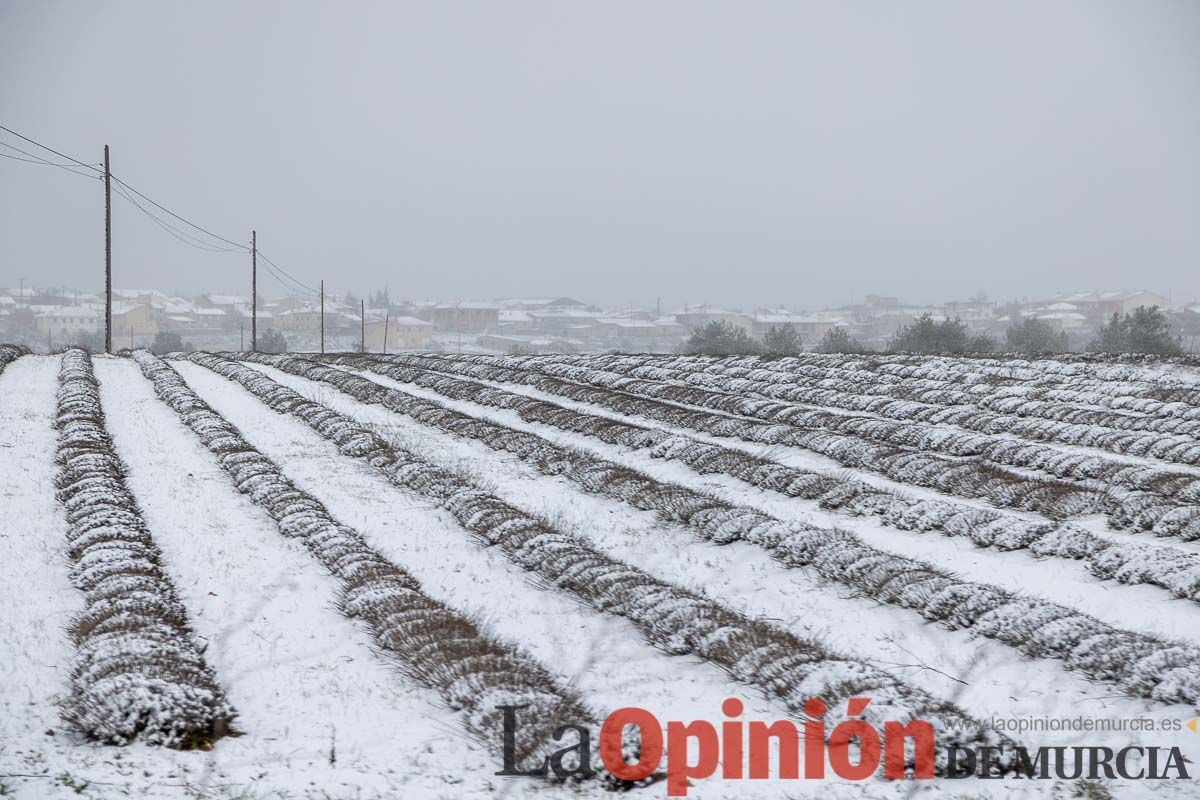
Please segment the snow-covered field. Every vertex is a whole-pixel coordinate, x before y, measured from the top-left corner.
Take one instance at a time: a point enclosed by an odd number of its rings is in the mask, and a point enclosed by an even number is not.
[[[930,719],[942,741],[1060,747],[1176,748],[1199,773],[1200,643],[1200,370],[1178,365],[814,355],[790,359],[611,356],[428,355],[299,357],[197,354],[187,358],[35,356],[0,349],[0,797],[264,798],[591,797],[610,791],[600,780],[566,784],[502,775],[500,704],[525,704],[593,731],[611,710],[637,705],[662,721],[805,721],[804,699],[825,698],[827,732],[846,718],[849,697],[871,697],[867,721]],[[845,779],[725,779],[718,773],[692,780],[689,797],[1196,797],[1195,780]],[[524,732],[518,744],[539,756],[561,747]],[[665,797],[664,781],[631,789],[635,797]],[[727,697],[745,704],[736,719],[721,712]]]

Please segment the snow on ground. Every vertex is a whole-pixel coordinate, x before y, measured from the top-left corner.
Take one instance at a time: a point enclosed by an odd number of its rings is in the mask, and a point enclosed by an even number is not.
[[[174,365],[194,391],[240,430],[249,442],[282,465],[296,484],[322,501],[338,519],[362,532],[370,543],[420,579],[429,595],[474,613],[503,638],[514,641],[576,685],[604,713],[631,704],[652,710],[662,720],[719,719],[722,700],[735,695],[745,700],[748,718],[773,719],[785,718],[786,711],[759,697],[743,695],[718,669],[693,658],[668,656],[645,644],[635,627],[619,618],[600,614],[561,593],[540,589],[530,583],[528,573],[510,564],[496,551],[479,549],[445,512],[428,507],[428,500],[403,493],[367,464],[345,456],[301,421],[277,414],[239,386],[202,367],[177,361]],[[758,797],[768,787],[758,782],[740,787]],[[795,787],[786,784],[775,787],[774,797]],[[491,486],[499,477],[486,473],[484,486]],[[738,796],[735,783],[728,796]]]
[[[1162,636],[1200,642],[1200,604],[1170,596],[1168,592],[1150,585],[1131,586],[1093,578],[1081,561],[1050,558],[1038,559],[1026,551],[1003,552],[978,547],[966,540],[933,532],[904,531],[884,525],[875,516],[857,517],[821,509],[817,501],[793,498],[750,485],[731,476],[716,474],[702,475],[679,461],[652,458],[646,450],[634,450],[544,424],[525,422],[516,412],[444,397],[433,391],[394,380],[373,372],[360,372],[362,376],[386,386],[441,403],[468,414],[529,431],[560,445],[575,447],[666,480],[717,495],[730,502],[758,508],[778,518],[802,520],[825,526],[850,529],[873,547],[927,561],[970,580],[994,584],[1011,591],[1031,593],[1082,610],[1114,626],[1156,633]],[[1136,540],[1165,547],[1172,544],[1152,536],[1140,536]],[[959,502],[959,498],[939,494],[937,498]],[[1153,607],[1156,613],[1148,619],[1144,609]],[[510,385],[488,383],[508,390]]]
[[[88,769],[95,760],[103,757],[102,749],[72,743],[61,728],[54,702],[66,693],[72,655],[65,628],[82,606],[81,597],[67,579],[66,526],[55,498],[54,465],[56,434],[53,428],[59,359],[22,357],[0,372],[0,787],[32,797],[51,796],[55,779],[4,777],[16,774],[71,774]]]
[[[615,500],[580,493],[567,479],[544,477],[509,453],[497,453],[481,443],[452,437],[382,407],[359,402],[332,387],[261,365],[251,365],[274,379],[365,424],[374,425],[379,432],[441,464],[469,471],[495,488],[496,493],[524,509],[541,513],[597,543],[601,548],[664,579],[701,590],[746,613],[775,620],[794,630],[813,632],[844,652],[864,657],[935,694],[954,700],[980,717],[1018,718],[1039,717],[1073,718],[1082,715],[1107,720],[1108,726],[1122,725],[1121,720],[1150,719],[1156,727],[1192,717],[1191,709],[1118,696],[1109,685],[1090,683],[1051,660],[1032,661],[1003,645],[933,626],[911,612],[851,596],[850,589],[822,581],[807,570],[785,569],[757,547],[742,543],[718,546],[700,541],[683,529],[658,523],[650,512],[637,511]],[[700,488],[721,489],[682,466],[649,459],[639,465],[631,455],[596,440],[521,421],[515,413],[442,398],[372,373],[368,377],[384,385],[439,400],[463,411],[536,432],[560,443],[574,443],[665,480],[675,480]],[[1188,741],[1165,741],[1162,733],[1121,731],[1043,734],[1034,745],[1107,744],[1118,747],[1137,742],[1168,746]],[[948,558],[957,545],[940,535],[912,535],[915,539],[952,545],[945,553]],[[1096,582],[1099,595],[1125,591]],[[857,532],[863,520],[841,518]],[[881,529],[894,543],[897,531]],[[1127,792],[1142,793],[1144,785],[1126,788]],[[1000,554],[1008,566],[1015,554]],[[993,564],[989,577],[1003,571]],[[1200,747],[1194,747],[1193,758],[1200,756]]]
[[[625,415],[602,406],[569,399],[522,384],[486,380],[449,373],[443,373],[457,378],[474,381],[597,416],[626,421],[645,427],[668,431],[713,444],[771,458],[788,466],[805,469],[838,472],[853,471],[855,479],[885,489],[902,492],[912,497],[928,499],[945,499],[945,495],[934,489],[904,483],[867,471],[849,470],[834,458],[795,446],[783,445],[765,445],[729,437],[717,436],[634,414]],[[1175,471],[1200,474],[1200,467],[1111,452],[1106,450],[1058,443],[1032,442],[1038,446],[1065,452],[1092,456],[1155,468],[1165,468]],[[1046,472],[1004,464],[1004,469],[1015,474],[1039,480],[1062,480]],[[1115,538],[1140,535],[1107,530],[1102,517],[1098,517],[1099,525],[1093,532]],[[985,500],[954,496],[953,500],[959,504],[981,508],[992,508]],[[1200,552],[1200,540],[1192,542],[1169,541],[1171,545]],[[1028,519],[1037,518],[1035,513],[1004,509],[1008,513]],[[1077,481],[1077,485],[1102,489],[1109,488],[1095,481]],[[706,413],[733,418],[738,415],[714,409],[704,408]],[[1019,437],[1003,433],[993,435],[1014,439]],[[374,379],[390,380],[384,376],[371,373]],[[353,371],[351,367],[330,365]],[[426,391],[414,386],[413,392]],[[670,405],[680,404],[658,399]],[[964,431],[970,435],[979,435],[975,432]]]
[[[138,745],[116,749],[82,742],[61,727],[53,701],[64,690],[72,653],[63,629],[79,602],[67,578],[64,523],[53,491],[57,358],[23,357],[0,374],[0,791],[23,797],[292,798],[584,797],[600,792],[495,777],[495,756],[466,738],[455,714],[372,652],[367,635],[333,609],[334,584],[301,546],[280,536],[270,518],[234,489],[209,453],[155,394],[134,363],[116,358],[95,359],[110,432],[130,471],[129,481],[220,681],[239,710],[241,737],[222,739],[211,752],[178,752]],[[816,635],[984,718],[1087,717],[1110,726],[1144,720],[1159,724],[1190,718],[1192,711],[1116,696],[1110,687],[1081,680],[1052,661],[1030,661],[1003,645],[944,630],[907,611],[865,600],[804,570],[786,569],[749,544],[714,546],[617,501],[585,494],[564,478],[546,478],[511,455],[427,427],[383,408],[360,403],[328,386],[257,365],[263,372],[438,463],[472,474],[484,487],[662,578],[706,593],[735,609]],[[193,363],[174,363],[191,387],[335,515],[423,582],[428,593],[472,614],[573,682],[601,712],[623,705],[646,706],[663,720],[720,719],[720,701],[734,695],[747,702],[746,719],[785,718],[783,710],[699,659],[667,656],[644,644],[632,625],[581,606],[567,595],[537,587],[498,552],[478,548],[446,513],[399,489],[292,418],[278,415],[237,385]],[[875,546],[935,561],[965,576],[1056,599],[1122,626],[1200,641],[1195,604],[1172,600],[1161,590],[1096,581],[1072,563],[990,552],[935,534],[900,533],[869,519],[845,517],[720,476],[700,476],[685,466],[518,419],[514,413],[446,399],[372,374],[371,379],[598,455],[774,514],[850,528]],[[913,784],[708,781],[693,786],[691,797],[908,797]],[[966,780],[916,786],[918,797],[1074,797],[1074,785]],[[1029,744],[1178,745],[1200,762],[1200,734],[1126,731],[1019,736]],[[1115,797],[1191,797],[1193,783],[1166,781],[1111,785]],[[830,468],[829,460],[800,451],[781,454],[797,466]],[[661,783],[633,796],[664,797]]]
[[[52,700],[63,690],[72,655],[62,627],[77,606],[77,593],[66,579],[65,530],[52,488],[55,432],[51,429],[58,360],[25,357],[0,374],[0,443],[5,447],[0,466],[4,496],[0,548],[0,670],[0,785],[22,798],[73,797],[85,783],[84,796],[297,798],[354,797],[490,797],[496,790],[493,758],[465,738],[453,711],[443,708],[433,693],[411,684],[372,652],[366,634],[333,610],[334,584],[301,546],[280,536],[270,518],[237,493],[210,454],[163,403],[130,360],[95,359],[110,435],[130,470],[129,481],[197,631],[208,643],[206,656],[239,712],[239,737],[220,739],[211,752],[182,752],[136,744],[121,749],[83,743],[61,727]]]

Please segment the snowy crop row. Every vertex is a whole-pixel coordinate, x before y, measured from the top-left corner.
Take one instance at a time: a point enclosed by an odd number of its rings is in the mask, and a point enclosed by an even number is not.
[[[126,468],[115,452],[107,430],[89,355],[75,348],[63,354],[60,372],[56,422],[58,432],[56,490],[66,514],[71,580],[84,596],[84,609],[69,627],[78,655],[71,676],[71,692],[63,707],[64,718],[81,733],[105,743],[122,745],[134,740],[174,747],[202,746],[228,733],[235,714],[205,659],[184,608],[165,570],[162,557],[125,482]]]
[[[21,345],[5,344],[0,344],[0,373],[13,361],[17,358],[30,352],[27,348]]]
[[[832,369],[820,378],[779,380],[780,373],[735,377],[661,363],[628,366],[598,356],[590,367],[646,380],[680,382],[694,386],[743,395],[753,394],[777,400],[820,406],[829,406],[891,418],[942,425],[952,425],[987,434],[1007,433],[1035,440],[1105,449],[1114,452],[1194,465],[1200,463],[1200,409],[1195,409],[1194,418],[1165,417],[1154,418],[1120,412],[1081,408],[1077,397],[1067,402],[980,397],[968,401],[956,390],[944,394],[925,390],[919,398],[890,396],[906,392],[907,386],[877,380],[835,380],[836,374]]]
[[[936,424],[902,419],[881,419],[800,406],[791,403],[758,399],[696,387],[630,377],[614,371],[562,365],[548,360],[537,365],[534,371],[575,381],[636,394],[784,424],[808,430],[820,430],[863,437],[877,442],[958,456],[976,456],[1001,465],[1040,470],[1064,479],[1101,479],[1110,484],[1159,493],[1161,478],[1185,477],[1184,485],[1163,496],[1178,494],[1185,500],[1200,501],[1200,475],[1170,470],[1164,467],[1133,464],[1100,455],[1062,450],[992,433],[969,433],[946,426],[945,421],[936,418]],[[1176,437],[1164,453],[1191,461],[1193,451],[1200,453],[1200,444],[1187,437]],[[1061,423],[1014,419],[1014,424],[1034,429],[1041,427],[1068,427]],[[1104,440],[1115,446],[1133,434],[1114,432],[1115,439]],[[968,411],[955,419],[986,415]],[[1165,437],[1141,437],[1150,443]]]
[[[931,357],[909,363],[880,363],[881,357],[866,359],[860,356],[807,354],[783,359],[766,359],[754,356],[723,358],[681,355],[652,357],[609,354],[542,357],[538,356],[497,356],[496,362],[515,367],[549,359],[570,365],[606,368],[608,364],[636,368],[666,368],[689,372],[788,384],[795,383],[869,394],[874,393],[944,405],[978,404],[1005,413],[1025,413],[1057,420],[1065,412],[1061,407],[1013,406],[1019,401],[1049,401],[1069,405],[1071,412],[1082,412],[1081,405],[1126,412],[1125,418],[1152,415],[1164,423],[1163,432],[1187,433],[1188,428],[1173,429],[1169,420],[1200,421],[1200,390],[1159,388],[1139,383],[1100,381],[1093,378],[1025,373],[1021,381],[948,369],[945,360]],[[1086,424],[1092,419],[1085,416],[1069,420]]]
[[[757,356],[734,357],[728,361],[748,366],[769,362],[784,370],[798,365],[851,363],[866,368],[883,370],[913,367],[960,376],[968,383],[983,380],[1058,382],[1074,380],[1088,380],[1099,383],[1144,384],[1155,387],[1200,389],[1200,374],[1195,373],[1196,359],[1181,359],[1177,364],[1156,356],[1138,358],[1112,357],[1078,354],[1066,354],[1053,358],[1034,359],[1012,358],[878,354],[854,355],[805,353],[799,356],[767,359]]]
[[[783,495],[819,501],[823,507],[854,515],[878,515],[885,524],[902,530],[937,531],[945,535],[969,538],[975,545],[1003,550],[1028,549],[1036,555],[1086,559],[1090,572],[1097,577],[1131,584],[1148,583],[1164,587],[1177,596],[1200,601],[1200,555],[1141,543],[1120,545],[1094,536],[1075,524],[1032,520],[943,500],[913,498],[830,472],[801,469],[738,450],[657,429],[587,413],[503,389],[430,371],[426,359],[340,356],[334,362],[361,367],[453,398],[515,411],[523,419],[598,438],[609,443],[648,451],[652,457],[681,461],[702,474],[721,473]],[[494,381],[512,382],[512,370],[482,367],[481,374]]]
[[[1159,535],[1192,538],[1200,534],[1200,507],[1184,504],[1175,498],[1132,492],[1118,496],[1095,485],[1050,480],[1021,474],[975,458],[959,458],[871,441],[845,433],[826,433],[688,407],[628,392],[633,380],[615,377],[624,390],[606,388],[603,381],[571,381],[531,371],[512,370],[507,376],[513,381],[580,402],[598,404],[627,415],[637,415],[712,435],[765,444],[801,447],[833,458],[849,468],[878,472],[901,483],[926,487],[963,498],[981,498],[998,507],[1026,510],[1061,519],[1084,514],[1105,514],[1114,529],[1151,530]],[[418,364],[458,374],[483,378],[493,359],[462,356],[451,359],[420,355]],[[1199,484],[1190,475],[1173,484],[1170,473],[1117,462],[1131,481],[1140,478],[1161,492],[1184,491]],[[1032,447],[1013,439],[1013,447]],[[394,361],[400,356],[385,356]]]
[[[661,482],[645,474],[581,451],[556,445],[539,436],[458,412],[441,404],[389,388],[347,372],[301,358],[255,355],[245,357],[310,379],[327,382],[363,402],[376,403],[430,425],[517,455],[547,474],[560,475],[582,485],[585,490],[613,497],[656,514],[662,519],[688,528],[704,539],[718,543],[745,541],[758,546],[789,567],[811,567],[826,579],[847,585],[873,599],[915,611],[930,620],[1000,641],[1034,657],[1054,657],[1094,679],[1111,681],[1127,692],[1168,702],[1189,702],[1200,697],[1200,648],[1115,628],[1075,610],[1031,596],[1018,596],[989,584],[962,581],[927,564],[872,548],[847,531],[778,520],[754,508],[733,505],[680,485]]]
[[[797,635],[778,626],[744,616],[699,593],[670,584],[596,550],[589,542],[511,505],[472,484],[460,474],[433,465],[409,451],[390,445],[364,426],[281,385],[259,371],[214,355],[194,354],[189,359],[239,383],[276,411],[297,417],[337,445],[342,452],[368,462],[399,487],[430,498],[450,512],[483,546],[497,547],[511,562],[537,576],[543,583],[573,595],[600,612],[621,616],[633,623],[650,643],[671,654],[692,654],[715,664],[736,680],[755,686],[800,717],[805,699],[821,696],[831,708],[841,709],[850,696],[871,695],[868,720],[926,718],[953,741],[999,742],[996,732],[978,727],[962,710],[929,695],[860,660],[834,653],[818,640]],[[298,359],[259,356],[255,360],[316,375],[344,376],[343,388],[366,403],[382,399],[389,390],[346,372]],[[694,509],[692,513],[721,525],[720,515]],[[611,482],[619,485],[622,475],[610,475]]]
[[[530,656],[485,634],[468,618],[423,593],[417,579],[372,549],[357,531],[337,521],[319,501],[293,484],[276,464],[247,443],[236,428],[205,404],[170,366],[144,350],[132,355],[158,395],[208,447],[236,487],[274,519],[282,536],[297,539],[340,583],[339,607],[347,617],[364,623],[380,652],[390,657],[407,676],[437,691],[452,708],[462,710],[464,726],[473,737],[497,751],[503,740],[503,714],[498,705],[529,705],[529,720],[568,720],[594,724],[598,716],[586,708],[574,691],[563,686]],[[515,751],[521,761],[535,753],[547,756],[551,732],[533,724],[519,728]]]

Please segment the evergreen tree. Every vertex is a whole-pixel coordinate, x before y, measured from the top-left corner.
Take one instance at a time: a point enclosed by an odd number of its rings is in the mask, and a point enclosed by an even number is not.
[[[748,335],[744,328],[723,320],[716,320],[694,331],[691,336],[684,344],[683,351],[688,354],[711,355],[725,355],[754,354],[758,352],[759,348],[755,340]]]
[[[1171,336],[1170,323],[1165,313],[1156,306],[1148,307],[1142,306],[1123,316],[1114,313],[1109,322],[1098,328],[1096,338],[1089,344],[1089,351],[1106,353],[1136,353],[1170,355],[1178,354],[1183,350],[1178,340]]]
[[[1020,323],[1009,327],[1006,332],[1006,345],[1010,352],[1034,355],[1038,354],[1066,352],[1069,348],[1068,336],[1065,331],[1058,330],[1050,323],[1044,320],[1030,317],[1025,319]]]
[[[777,327],[772,325],[764,335],[761,348],[764,355],[789,356],[800,354],[803,350],[801,338],[792,325],[787,324]]]
[[[183,341],[178,333],[170,331],[158,331],[150,347],[151,352],[157,355],[161,355],[174,352],[183,352],[185,348]]]
[[[843,353],[848,354],[857,354],[867,352],[867,348],[860,342],[851,336],[844,327],[835,327],[826,332],[816,347],[816,352],[827,354]]]
[[[288,344],[282,333],[273,328],[268,328],[265,333],[260,339],[258,345],[259,351],[267,353],[286,353],[288,350]]]

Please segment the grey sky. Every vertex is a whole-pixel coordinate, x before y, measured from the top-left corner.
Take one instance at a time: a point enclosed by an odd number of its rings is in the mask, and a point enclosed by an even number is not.
[[[0,0],[0,123],[92,162],[111,144],[114,173],[174,210],[225,236],[246,241],[255,226],[264,251],[302,280],[360,292],[388,284],[393,297],[473,297],[571,294],[605,303],[711,303],[813,307],[849,302],[871,291],[937,301],[984,290],[999,298],[1069,289],[1143,286],[1182,298],[1200,295],[1200,2],[751,2],[101,3]],[[61,171],[0,158],[0,286],[30,281],[102,286],[102,195],[100,185]],[[247,258],[196,251],[172,239],[125,202],[115,198],[115,282],[119,285],[248,291]],[[279,286],[260,274],[260,291],[277,294]]]

